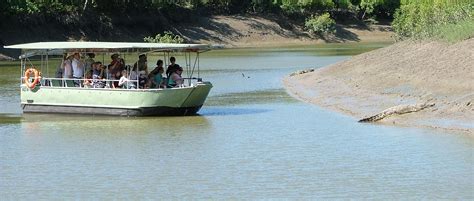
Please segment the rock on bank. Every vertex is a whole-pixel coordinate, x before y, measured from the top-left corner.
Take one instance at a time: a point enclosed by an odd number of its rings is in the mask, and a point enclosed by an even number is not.
[[[448,44],[440,42],[420,42],[408,41],[397,43],[388,47],[355,56],[349,60],[319,69],[314,72],[294,76],[286,77],[284,81],[289,93],[302,100],[322,106],[337,110],[353,116],[359,119],[372,115],[391,107],[403,104],[434,103],[433,107],[418,112],[392,116],[382,120],[381,122],[398,125],[435,128],[443,129],[458,132],[474,134],[474,38],[453,44]]]

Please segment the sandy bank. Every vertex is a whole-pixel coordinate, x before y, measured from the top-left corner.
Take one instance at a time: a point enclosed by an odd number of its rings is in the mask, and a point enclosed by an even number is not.
[[[195,23],[191,25],[182,25],[176,26],[174,31],[181,34],[189,41],[200,43],[224,44],[228,47],[269,47],[299,45],[306,45],[331,42],[379,42],[394,41],[391,37],[393,33],[391,27],[382,25],[361,26],[349,25],[337,25],[337,30],[336,34],[322,38],[309,34],[300,26],[291,23],[284,19],[273,17],[238,15],[232,16],[224,16],[202,17]]]
[[[308,73],[284,78],[284,83],[290,93],[299,99],[348,114],[360,119],[377,113],[390,107],[402,104],[410,104],[430,102],[436,106],[417,112],[394,116],[381,120],[382,123],[406,126],[424,127],[442,129],[474,135],[474,38],[454,44],[446,44],[438,42],[417,42],[409,41],[397,43],[388,47],[355,56],[348,60]]]

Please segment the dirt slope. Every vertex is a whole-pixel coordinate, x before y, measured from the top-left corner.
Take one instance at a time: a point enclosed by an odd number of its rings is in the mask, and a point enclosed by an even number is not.
[[[392,32],[389,26],[374,25],[369,27],[357,26],[348,26],[338,25],[336,35],[322,38],[308,34],[302,27],[292,24],[284,19],[278,18],[255,16],[247,16],[237,15],[235,16],[223,16],[203,17],[198,20],[198,23],[191,25],[177,26],[175,31],[180,33],[190,41],[205,43],[217,43],[224,44],[230,47],[248,47],[294,45],[304,45],[327,42],[368,42],[391,41]]]
[[[397,43],[391,46],[356,56],[346,61],[320,69],[314,72],[285,78],[285,83],[290,93],[303,100],[340,111],[353,116],[359,119],[379,112],[387,108],[402,104],[425,103],[423,102],[435,103],[434,107],[418,112],[391,117],[381,121],[386,123],[410,126],[417,126],[444,129],[474,134],[474,38],[454,44],[447,44],[439,42],[416,42],[410,41]]]
[[[302,27],[294,24],[284,17],[272,16],[244,15],[218,16],[186,16],[178,22],[171,21],[167,17],[159,15],[149,17],[145,14],[132,17],[122,16],[111,18],[90,14],[85,16],[73,26],[63,20],[58,21],[53,19],[31,18],[25,21],[16,18],[0,20],[0,28],[4,28],[0,33],[0,52],[13,57],[18,55],[19,51],[3,49],[3,45],[43,41],[69,41],[74,40],[97,41],[118,41],[141,42],[145,36],[154,36],[158,33],[168,30],[179,34],[192,43],[201,43],[222,44],[228,47],[250,47],[273,46],[304,45],[327,42],[365,42],[392,41],[392,32],[389,26],[369,26],[355,25],[349,26],[337,25],[337,33],[333,36],[321,38],[313,36],[305,32]],[[16,23],[7,24],[8,20],[19,21]],[[70,17],[74,20],[80,16]],[[103,21],[96,18],[104,18]]]

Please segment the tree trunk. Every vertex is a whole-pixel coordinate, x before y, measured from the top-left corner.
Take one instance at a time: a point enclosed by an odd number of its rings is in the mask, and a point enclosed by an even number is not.
[[[87,8],[88,0],[85,0],[84,7],[83,6],[83,10],[84,12]]]

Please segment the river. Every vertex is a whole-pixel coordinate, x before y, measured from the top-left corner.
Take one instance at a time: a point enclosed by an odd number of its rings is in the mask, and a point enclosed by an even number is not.
[[[288,95],[282,85],[282,78],[292,72],[311,67],[319,68],[348,58],[352,55],[371,50],[385,44],[359,44],[355,45],[328,45],[272,49],[243,49],[221,50],[203,54],[201,58],[201,77],[213,83],[214,87],[199,116],[181,117],[115,117],[78,115],[22,114],[19,105],[19,67],[10,63],[0,63],[0,193],[0,197],[7,200],[30,199],[128,199],[259,199],[279,198],[290,199],[404,199],[436,199],[465,200],[474,199],[474,141],[472,137],[432,130],[357,123],[356,119],[296,100]],[[153,64],[156,58],[149,58]]]

